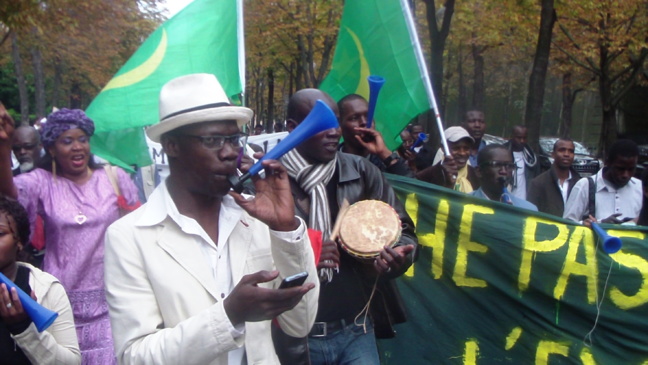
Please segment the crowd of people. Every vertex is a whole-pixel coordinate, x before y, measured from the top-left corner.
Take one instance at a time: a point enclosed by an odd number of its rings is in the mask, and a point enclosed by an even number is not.
[[[498,201],[534,211],[538,211],[584,224],[588,227],[592,222],[647,225],[648,207],[648,169],[638,165],[639,149],[635,142],[625,139],[618,140],[612,145],[604,159],[604,167],[593,176],[582,177],[573,166],[575,155],[575,142],[568,138],[558,138],[553,146],[551,166],[543,172],[536,153],[527,142],[527,127],[517,125],[512,128],[510,140],[502,144],[487,144],[483,139],[486,128],[484,113],[480,111],[468,111],[462,125],[445,129],[444,134],[449,150],[447,157],[441,147],[436,150],[431,146],[422,146],[418,151],[411,147],[415,128],[421,128],[417,125],[412,125],[400,135],[404,142],[399,151],[401,158],[409,161],[408,166],[415,171],[417,179],[467,193],[480,198]],[[401,153],[406,146],[409,153]]]
[[[231,176],[248,170],[254,161],[244,154],[247,135],[242,131],[254,114],[249,108],[231,105],[218,80],[211,74],[192,74],[171,80],[160,90],[159,122],[146,130],[149,139],[162,145],[169,161],[169,175],[139,207],[142,194],[125,171],[97,163],[89,148],[95,125],[82,110],[62,109],[52,113],[38,130],[28,126],[17,126],[3,107],[0,116],[0,271],[41,305],[60,314],[51,326],[39,333],[14,290],[0,284],[0,346],[3,357],[12,363],[155,364],[379,364],[376,339],[395,337],[394,324],[406,322],[406,309],[395,282],[415,261],[419,250],[414,224],[382,173],[390,173],[414,178],[477,197],[570,219],[582,223],[648,224],[648,183],[635,178],[639,148],[632,141],[618,140],[605,158],[605,167],[594,176],[583,179],[573,168],[574,142],[563,137],[553,147],[553,163],[547,171],[541,171],[536,153],[528,146],[526,127],[516,125],[507,144],[487,144],[483,138],[487,125],[483,111],[469,110],[460,126],[446,128],[443,135],[449,151],[429,141],[421,125],[413,124],[401,132],[402,145],[395,151],[388,149],[380,131],[367,127],[368,102],[356,93],[336,101],[318,89],[303,89],[291,96],[287,106],[286,128],[290,133],[303,122],[318,100],[325,102],[339,121],[339,127],[318,133],[277,160],[263,161],[265,177],[254,176],[244,195],[231,191]],[[401,224],[396,240],[380,247],[371,257],[360,257],[341,245],[337,225],[349,206],[368,199],[391,205]],[[307,278],[296,286],[282,287],[283,279],[305,272]],[[19,165],[11,170],[12,151]]]

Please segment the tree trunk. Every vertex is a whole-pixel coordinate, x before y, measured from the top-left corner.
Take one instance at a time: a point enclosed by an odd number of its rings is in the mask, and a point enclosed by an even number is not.
[[[483,110],[484,102],[484,68],[483,47],[473,44],[472,47],[472,52],[474,63],[474,76],[472,105],[471,109]]]
[[[438,106],[442,113],[440,115],[442,120],[445,120],[449,96],[449,90],[451,89],[451,85],[450,80],[452,79],[453,71],[451,67],[448,72],[444,72],[444,80],[442,84],[443,90],[438,99]],[[444,63],[449,65],[452,64],[452,51],[449,47],[447,54],[447,57]]]
[[[312,88],[316,88],[319,83],[316,78],[315,71],[315,65],[313,61],[314,59],[314,52],[313,50],[314,46],[313,41],[313,37],[312,33],[306,36],[308,46],[306,50],[305,57],[305,62],[307,66],[308,74],[308,80],[307,87]]]
[[[572,93],[572,74],[569,72],[563,74],[562,83],[562,105],[561,116],[562,116],[560,125],[559,136],[563,138],[570,138],[572,123],[572,114],[573,106],[575,99],[575,94]]]
[[[290,66],[289,77],[288,97],[292,96],[293,94],[296,90],[294,87],[296,83],[296,80],[294,62],[291,62]]]
[[[261,76],[259,78],[258,94],[258,98],[259,102],[257,112],[257,119],[256,123],[253,128],[257,125],[264,125],[266,120],[267,115],[266,114],[264,93],[265,89],[265,77]],[[261,72],[258,73],[261,75]]]
[[[69,99],[69,104],[71,109],[78,109],[82,108],[81,101],[81,95],[82,91],[81,86],[80,86],[78,81],[73,81],[71,87]]]
[[[305,70],[303,64],[301,55],[302,53],[301,47],[299,45],[299,41],[298,43],[299,55],[295,57],[295,91],[300,90],[304,88],[305,82],[304,83],[305,75]]]
[[[644,70],[643,65],[648,55],[648,49],[643,48],[637,56],[630,56],[631,62],[631,66],[626,69],[626,80],[614,82],[613,79],[619,79],[620,74],[614,77],[611,70],[611,64],[616,56],[610,55],[610,51],[604,42],[599,46],[600,52],[599,66],[601,71],[599,78],[599,92],[601,100],[602,110],[603,117],[599,142],[599,152],[604,158],[611,145],[617,140],[618,128],[616,111],[622,99],[635,84],[640,73]]]
[[[268,82],[268,97],[267,106],[268,104],[267,122],[264,130],[269,131],[274,131],[274,78],[273,69],[269,68],[267,72]]]
[[[63,68],[57,59],[54,66],[54,75],[52,89],[52,93],[51,98],[52,106],[57,107],[60,105],[60,99],[62,83]]]
[[[455,0],[445,0],[445,6],[438,10],[443,12],[441,24],[437,24],[437,12],[435,0],[424,0],[426,4],[426,18],[428,23],[428,27],[431,45],[430,59],[430,75],[432,87],[436,100],[440,100],[442,96],[443,86],[443,55],[446,41],[448,36],[453,13],[454,13]],[[441,110],[436,112],[443,115]]]
[[[505,131],[510,130],[510,123],[512,118],[511,115],[513,114],[512,110],[514,110],[513,101],[513,96],[514,86],[512,82],[509,82],[507,86],[506,102],[504,107],[504,111],[502,119]],[[512,66],[506,68],[506,74],[507,79],[510,79],[511,69]]]
[[[616,107],[612,103],[612,86],[607,74],[604,73],[602,78],[601,76],[599,80],[599,92],[602,108],[602,121],[601,130],[598,147],[598,153],[601,158],[605,158],[610,147],[617,139]],[[602,59],[606,58],[607,52],[602,50],[601,51],[601,57]]]
[[[533,149],[539,150],[540,125],[541,121],[544,97],[545,82],[548,65],[551,46],[552,31],[556,18],[554,7],[554,0],[541,0],[541,13],[540,26],[538,40],[532,71],[530,76],[526,106],[525,113],[525,123],[528,129],[528,139],[529,143]]]
[[[321,61],[321,65],[319,67],[316,85],[319,85],[323,80],[329,69],[329,65],[331,61],[331,54],[335,46],[337,38],[337,35],[325,36],[325,40],[323,45],[324,49],[322,53]],[[327,19],[327,26],[331,26],[335,22],[335,18],[333,10],[329,10]]]
[[[462,46],[459,42],[458,51],[458,58],[457,56],[458,63],[457,67],[458,77],[458,112],[457,116],[462,119],[467,111],[467,93],[463,71],[463,57]]]
[[[37,121],[45,117],[46,113],[45,109],[46,105],[45,84],[42,61],[42,57],[40,49],[37,47],[32,47],[31,50],[32,60],[34,71],[35,97],[36,108],[35,113],[35,120]]]
[[[19,49],[17,36],[15,32],[11,32],[12,52],[12,60],[13,60],[15,69],[17,86],[19,91],[21,119],[20,124],[25,125],[29,125],[29,100],[25,78],[22,65],[22,61]]]

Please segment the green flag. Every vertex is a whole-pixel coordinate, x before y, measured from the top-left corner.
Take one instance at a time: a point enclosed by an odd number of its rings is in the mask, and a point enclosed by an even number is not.
[[[417,115],[431,108],[426,85],[427,79],[425,67],[417,37],[406,0],[347,0],[344,5],[344,9],[331,70],[319,88],[327,92],[336,100],[353,93],[359,94],[368,99],[369,91],[367,78],[370,74],[384,77],[386,81],[379,95],[375,114],[376,128],[382,133],[388,148],[393,149],[398,148],[399,132]]]
[[[87,113],[96,123],[96,132],[91,141],[93,153],[123,167],[152,164],[142,127],[156,123],[159,119],[158,110],[158,98],[161,87],[168,81],[176,77],[193,73],[210,73],[216,75],[230,99],[236,99],[243,90],[244,65],[243,57],[239,57],[239,44],[243,44],[240,12],[241,0],[196,0],[159,27],[132,56],[88,107]]]

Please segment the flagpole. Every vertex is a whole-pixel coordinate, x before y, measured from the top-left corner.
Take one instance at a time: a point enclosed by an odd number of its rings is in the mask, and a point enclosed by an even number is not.
[[[434,93],[430,80],[429,75],[423,54],[414,23],[413,17],[407,0],[400,0],[401,6],[403,10],[412,43],[414,47],[416,58],[420,72],[423,75],[422,80],[427,93],[429,103],[430,107],[434,110],[436,122],[445,155],[450,157],[450,151],[446,140],[444,136],[444,128],[440,116]]]
[[[243,8],[243,0],[237,0],[237,23],[238,57],[239,75],[241,86],[241,101],[243,106],[245,106],[246,84],[246,78],[245,47],[244,27]]]
[[[236,0],[237,18],[237,41],[238,57],[239,79],[241,90],[241,105],[246,107],[246,74],[245,51],[244,23],[243,0]],[[250,133],[252,128],[249,121],[245,126],[249,129],[243,131],[249,133]]]

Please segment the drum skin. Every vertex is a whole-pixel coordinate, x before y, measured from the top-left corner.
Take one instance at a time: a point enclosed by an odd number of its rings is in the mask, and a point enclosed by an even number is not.
[[[382,201],[376,200],[366,200],[357,202],[350,206],[344,215],[339,234],[341,246],[351,255],[363,259],[373,259],[383,250],[384,246],[392,246],[399,240],[401,232],[401,221],[396,211],[389,205]]]

